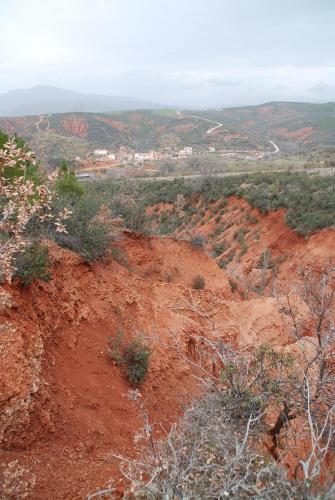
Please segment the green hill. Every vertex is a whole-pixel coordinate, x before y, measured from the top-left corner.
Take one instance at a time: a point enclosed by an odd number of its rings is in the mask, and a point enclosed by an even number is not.
[[[283,152],[309,151],[315,148],[335,146],[335,103],[319,104],[276,102],[264,105],[201,111],[184,111],[180,114],[173,110],[152,110],[106,113],[64,113],[27,117],[0,118],[0,129],[10,134],[17,133],[26,139],[41,158],[51,163],[59,158],[66,158],[70,160],[78,156],[84,157],[98,147],[103,147],[114,150],[121,146],[127,146],[139,151],[162,150],[168,147],[176,149],[186,146],[191,146],[200,151],[206,150],[211,145],[220,150],[272,150],[269,140],[275,141]],[[208,130],[216,125],[195,117],[196,116],[223,124],[209,135]]]

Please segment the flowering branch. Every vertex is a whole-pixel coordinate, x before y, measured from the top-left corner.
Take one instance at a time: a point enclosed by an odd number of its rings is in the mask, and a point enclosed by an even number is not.
[[[37,217],[40,221],[48,220],[53,222],[57,232],[66,232],[64,221],[69,218],[71,212],[65,208],[56,217],[51,211],[51,203],[57,195],[53,187],[58,173],[49,175],[46,183],[40,185],[28,178],[28,166],[36,166],[36,159],[32,152],[18,147],[15,140],[10,139],[0,151],[0,278],[10,282],[14,269],[14,258],[17,253],[22,252],[25,247],[29,245],[29,240],[24,237],[28,223],[33,217]]]

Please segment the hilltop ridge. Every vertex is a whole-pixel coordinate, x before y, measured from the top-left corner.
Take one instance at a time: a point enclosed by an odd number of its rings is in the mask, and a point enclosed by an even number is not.
[[[73,160],[78,156],[82,158],[89,156],[95,148],[102,147],[114,151],[121,146],[132,148],[137,151],[164,150],[168,148],[177,150],[187,145],[201,152],[213,147],[218,151],[245,151],[246,153],[256,151],[273,150],[268,141],[274,141],[283,153],[298,153],[335,146],[335,103],[320,104],[275,102],[257,106],[193,111],[166,109],[115,111],[111,113],[85,112],[54,113],[47,115],[0,118],[0,130],[12,135],[16,133],[25,138],[42,159],[48,161],[62,158]],[[207,120],[223,124],[208,134],[210,124]]]

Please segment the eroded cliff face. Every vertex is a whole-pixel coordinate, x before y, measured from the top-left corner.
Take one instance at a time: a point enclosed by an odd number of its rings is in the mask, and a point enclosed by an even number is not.
[[[140,389],[152,422],[157,423],[157,435],[162,435],[182,412],[183,406],[201,391],[196,377],[197,370],[186,361],[196,356],[195,345],[199,336],[224,339],[238,346],[253,348],[265,342],[286,350],[299,350],[304,340],[297,342],[292,335],[292,322],[284,307],[285,295],[247,292],[240,278],[236,292],[225,271],[219,268],[216,262],[202,250],[193,248],[189,243],[169,238],[144,237],[125,232],[117,245],[123,253],[123,266],[109,257],[104,263],[86,264],[75,254],[50,244],[50,250],[53,263],[52,280],[48,283],[35,283],[26,290],[14,284],[8,289],[12,296],[13,307],[2,309],[1,322],[9,325],[0,335],[0,422],[1,462],[5,465],[14,463],[13,469],[22,467],[31,480],[26,488],[31,498],[81,498],[114,477],[120,493],[123,488],[114,454],[134,456],[140,451],[133,439],[143,424],[136,404],[128,398],[129,385],[121,370],[107,356],[107,339],[121,329],[128,340],[142,332],[152,351],[149,375]],[[284,242],[290,242],[290,259],[278,259],[277,278],[287,285],[292,272],[304,262],[321,262],[334,254],[334,233],[330,231],[321,232],[306,241],[290,232],[279,218],[271,215],[260,220],[264,248],[257,240],[240,259],[233,270],[244,276],[250,276],[258,253],[270,247],[276,256],[287,250]],[[303,328],[302,337],[310,335],[310,317],[308,308],[298,295],[291,296]],[[205,278],[205,290],[192,289],[192,279],[199,274]]]
[[[281,209],[264,215],[257,209],[252,208],[245,200],[233,196],[228,199],[228,203],[223,205],[221,200],[210,203],[195,195],[193,202],[194,213],[176,229],[173,235],[177,238],[191,239],[192,235],[196,234],[204,237],[206,253],[220,265],[224,268],[226,276],[235,281],[237,286],[243,293],[245,298],[278,294],[283,295],[292,291],[299,279],[299,274],[301,270],[308,267],[319,271],[335,262],[335,231],[331,229],[325,229],[317,232],[308,237],[301,236],[287,226],[285,222],[285,210]],[[152,216],[156,213],[165,213],[169,216],[174,212],[181,209],[172,204],[162,204],[148,209],[148,214]]]

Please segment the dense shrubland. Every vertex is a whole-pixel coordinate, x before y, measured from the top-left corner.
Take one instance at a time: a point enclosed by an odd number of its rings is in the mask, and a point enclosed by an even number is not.
[[[216,178],[211,182],[203,182],[203,179],[195,179],[189,180],[181,178],[170,181],[140,181],[126,182],[100,181],[92,184],[89,189],[98,193],[107,201],[112,199],[115,194],[120,194],[124,192],[140,203],[142,207],[148,207],[160,203],[175,203],[179,194],[183,195],[186,200],[184,211],[186,217],[190,215],[193,207],[192,202],[201,196],[208,203],[234,195],[246,199],[252,207],[257,208],[263,213],[281,208],[287,209],[286,220],[289,226],[301,234],[306,235],[318,229],[333,226],[335,218],[335,176],[324,177],[305,173],[288,173],[248,174],[223,178]],[[172,232],[179,220],[174,221],[170,218],[169,226],[165,224],[165,233]]]

